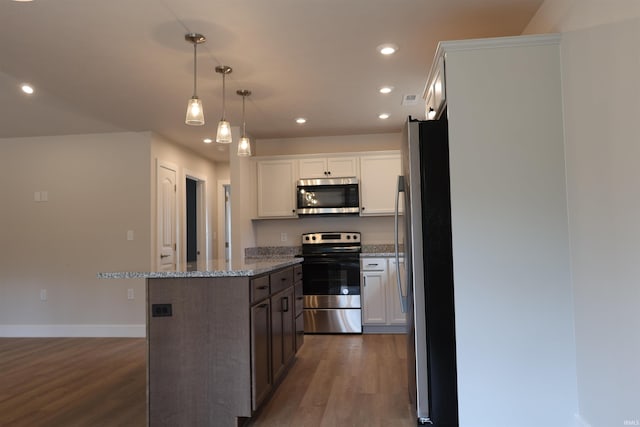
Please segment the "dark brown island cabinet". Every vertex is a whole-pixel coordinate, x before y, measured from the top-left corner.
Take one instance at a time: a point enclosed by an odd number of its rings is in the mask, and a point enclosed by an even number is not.
[[[207,426],[234,427],[243,425],[254,415],[284,377],[304,339],[304,326],[302,312],[302,269],[299,263],[255,276],[232,277],[147,278],[148,304],[148,422],[151,427],[168,426]]]

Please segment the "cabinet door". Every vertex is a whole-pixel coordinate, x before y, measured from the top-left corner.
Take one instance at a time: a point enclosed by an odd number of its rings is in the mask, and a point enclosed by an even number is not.
[[[362,306],[363,316],[363,324],[386,324],[386,302],[385,279],[386,271],[371,271],[362,273],[363,279],[362,296],[363,302]]]
[[[406,314],[402,312],[397,282],[397,264],[395,259],[388,259],[388,272],[387,295],[387,322],[390,324],[394,324],[401,325],[406,324]],[[403,259],[400,259],[401,278],[405,278],[404,273],[405,264]],[[403,293],[406,293],[406,283],[402,283]]]
[[[306,159],[299,159],[299,175],[301,179],[314,178],[323,178],[327,177],[327,165],[326,158],[310,158]]]
[[[443,57],[440,57],[436,66],[433,72],[433,75],[426,87],[424,95],[425,103],[425,118],[428,120],[435,120],[439,119],[446,103],[445,81],[444,62]]]
[[[271,334],[271,326],[270,303],[268,298],[265,301],[252,307],[251,310],[251,339],[252,345],[251,349],[252,371],[252,410],[256,410],[269,392],[272,386],[271,367],[271,350],[270,346]]]
[[[395,196],[398,176],[401,172],[401,160],[399,152],[398,154],[363,156],[360,159],[360,179],[361,216],[390,215],[394,215],[395,205]]]
[[[272,363],[273,381],[277,382],[287,364],[293,356],[295,352],[294,313],[293,288],[290,287],[271,297],[271,305],[272,309],[271,326]]]
[[[295,202],[295,179],[296,175],[295,160],[264,160],[257,163],[257,181],[258,217],[264,218],[275,217],[296,217]]]
[[[283,362],[286,366],[294,356],[296,351],[295,334],[296,329],[295,322],[295,311],[294,288],[290,286],[284,293],[284,301],[281,303],[284,304],[282,313],[283,333]]]
[[[329,177],[358,177],[358,159],[355,157],[333,157],[327,159],[327,169]]]

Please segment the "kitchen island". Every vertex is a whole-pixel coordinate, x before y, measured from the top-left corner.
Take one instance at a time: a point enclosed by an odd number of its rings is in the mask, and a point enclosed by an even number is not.
[[[124,272],[98,274],[103,278],[146,278],[147,283],[148,407],[149,426],[219,426],[224,427],[241,425],[253,415],[286,374],[304,337],[302,309],[302,278],[301,257],[271,260],[255,260],[236,265],[220,262],[210,261],[190,270],[186,268],[176,270],[141,273]]]

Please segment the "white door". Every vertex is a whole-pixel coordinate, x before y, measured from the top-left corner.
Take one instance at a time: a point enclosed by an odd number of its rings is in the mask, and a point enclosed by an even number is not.
[[[157,238],[158,248],[156,261],[158,270],[163,271],[176,270],[176,229],[177,225],[176,210],[176,171],[165,165],[158,165],[157,199],[158,211],[158,233]]]

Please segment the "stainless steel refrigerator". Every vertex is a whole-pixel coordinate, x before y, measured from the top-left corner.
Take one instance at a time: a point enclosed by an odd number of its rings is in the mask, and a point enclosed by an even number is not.
[[[417,423],[445,427],[458,426],[454,293],[451,228],[451,207],[449,170],[448,125],[445,112],[440,120],[421,121],[408,118],[403,132],[402,149],[402,174],[398,179],[398,191],[396,195],[396,258],[405,258],[405,270],[398,268],[398,288],[408,321],[408,339],[409,393],[416,412]],[[404,232],[403,242],[399,243],[402,228]]]

